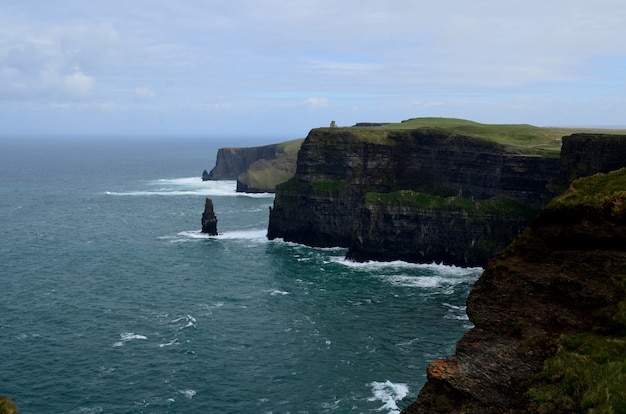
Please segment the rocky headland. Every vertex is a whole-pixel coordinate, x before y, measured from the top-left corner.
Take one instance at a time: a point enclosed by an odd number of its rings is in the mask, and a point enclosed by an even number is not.
[[[297,154],[303,139],[298,139],[277,144],[253,147],[229,148],[220,148],[217,153],[216,164],[210,172],[202,176],[202,180],[237,180],[237,191],[253,193],[274,192],[277,185],[293,177],[296,167]]]
[[[480,124],[454,119],[463,128],[413,127],[408,123],[375,127],[319,128],[311,131],[302,145],[294,178],[278,186],[275,202],[270,215],[268,237],[323,247],[340,246],[349,248],[349,257],[358,260],[404,260],[412,262],[436,262],[466,266],[482,266],[528,224],[534,215],[554,194],[549,185],[557,176],[560,141],[550,136],[551,151],[522,151],[519,145],[506,145],[483,135]]]
[[[432,362],[427,371],[428,379],[416,402],[405,409],[403,414],[426,413],[539,413],[622,412],[626,406],[626,272],[626,168],[607,174],[600,174],[575,181],[567,191],[550,202],[532,222],[530,226],[505,249],[493,258],[471,292],[467,302],[467,314],[475,326],[458,341],[455,355]]]

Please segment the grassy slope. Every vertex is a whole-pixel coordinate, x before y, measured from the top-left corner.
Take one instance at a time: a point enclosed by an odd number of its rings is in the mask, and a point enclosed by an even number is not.
[[[260,160],[251,165],[243,178],[246,183],[253,188],[266,189],[273,189],[276,185],[288,180],[294,175],[297,156],[297,153],[304,139],[297,139],[278,144],[277,151],[277,158],[270,160]]]
[[[514,148],[524,153],[557,157],[560,152],[562,137],[575,133],[586,132],[603,133],[626,134],[626,130],[595,129],[585,128],[564,128],[540,127],[524,124],[483,124],[467,120],[452,118],[415,118],[396,123],[372,127],[348,127],[361,138],[376,142],[380,142],[385,140],[389,131],[410,130],[421,128],[436,128],[467,136],[478,138],[497,143]]]

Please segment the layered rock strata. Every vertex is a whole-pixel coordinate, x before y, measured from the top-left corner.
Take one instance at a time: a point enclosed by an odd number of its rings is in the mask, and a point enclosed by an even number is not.
[[[245,173],[250,166],[255,162],[261,159],[272,159],[276,157],[276,144],[262,146],[234,148],[219,148],[216,159],[216,164],[212,170],[208,173],[208,180],[235,180],[240,176]]]
[[[301,147],[294,178],[278,187],[268,229],[268,236],[315,246],[349,246],[351,256],[358,259],[375,258],[381,260],[433,261],[462,265],[482,265],[528,223],[532,208],[538,210],[553,194],[546,186],[555,176],[557,159],[524,155],[490,142],[434,129],[389,131],[382,134],[368,133],[369,129],[321,128],[311,131]],[[389,202],[376,198],[375,194],[389,194],[406,190],[416,199],[421,193],[431,200],[417,203]],[[475,203],[501,196],[516,207],[497,210],[483,209]],[[457,200],[468,200],[472,205],[470,214]],[[451,205],[450,209],[430,206],[441,203]],[[463,251],[454,251],[457,245],[465,245]],[[475,249],[467,249],[473,243]]]
[[[203,180],[237,180],[236,192],[259,193],[274,192],[277,185],[293,177],[296,167],[297,152],[303,140],[298,139],[277,144],[255,147],[227,148],[219,148],[217,155],[216,164],[209,174],[203,174]]]
[[[528,413],[619,412],[626,403],[626,362],[623,357],[626,349],[626,168],[606,175],[601,174],[575,181],[567,192],[550,202],[525,231],[491,261],[471,292],[467,304],[467,313],[475,326],[458,341],[455,355],[433,362],[428,369],[428,381],[421,391],[417,401],[404,410],[404,414],[427,413]]]

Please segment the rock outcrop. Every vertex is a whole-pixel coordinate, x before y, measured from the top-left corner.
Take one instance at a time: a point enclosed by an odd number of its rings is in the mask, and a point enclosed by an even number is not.
[[[210,198],[206,198],[204,210],[202,216],[201,222],[202,228],[201,232],[208,234],[211,236],[218,236],[217,225],[217,218],[214,212],[213,202]]]
[[[207,181],[211,180],[209,173],[205,170],[204,170],[201,177],[202,179],[202,181]]]
[[[359,259],[375,258],[379,260],[436,261],[460,265],[480,265],[508,243],[514,235],[528,224],[530,217],[554,195],[546,186],[557,170],[557,159],[525,155],[492,142],[435,129],[397,130],[375,133],[369,128],[319,128],[311,131],[301,148],[294,178],[278,187],[275,202],[270,217],[268,236],[315,246],[341,246],[350,248],[349,256]],[[452,251],[452,245],[464,245],[464,251]],[[494,210],[493,205],[508,206]],[[414,202],[404,202],[400,199],[418,200]],[[499,196],[500,201],[488,200]],[[395,194],[400,196],[388,197],[384,195]],[[453,240],[458,235],[463,239]]]
[[[567,192],[551,201],[533,221],[531,225],[504,250],[493,258],[469,295],[466,312],[475,326],[463,336],[457,344],[455,355],[433,362],[427,370],[428,379],[416,402],[405,409],[403,414],[426,413],[543,413],[622,412],[626,404],[626,266],[626,168],[607,174],[600,174],[575,181]]]
[[[276,150],[277,144],[273,144],[262,146],[234,148],[220,148],[217,153],[216,164],[211,170],[208,175],[208,180],[235,180],[247,171],[251,164],[261,159],[272,159],[276,157]]]
[[[216,165],[206,176],[207,180],[237,180],[237,192],[247,192],[251,193],[274,192],[277,185],[293,177],[296,167],[297,154],[303,140],[299,139],[276,144],[254,147],[228,148],[220,148],[217,154]]]

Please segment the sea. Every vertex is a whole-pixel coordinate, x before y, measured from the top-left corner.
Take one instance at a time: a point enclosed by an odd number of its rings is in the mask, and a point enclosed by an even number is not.
[[[317,248],[265,238],[274,194],[237,194],[235,181],[201,181],[201,173],[214,167],[218,146],[233,146],[227,140],[185,139],[56,138],[0,139],[0,394],[13,398],[22,414],[53,413],[398,413],[415,399],[425,381],[428,362],[453,353],[456,341],[472,326],[466,315],[465,299],[483,269],[400,262],[357,263],[346,260],[344,248]],[[200,232],[205,197],[213,199],[219,235],[212,238]]]

